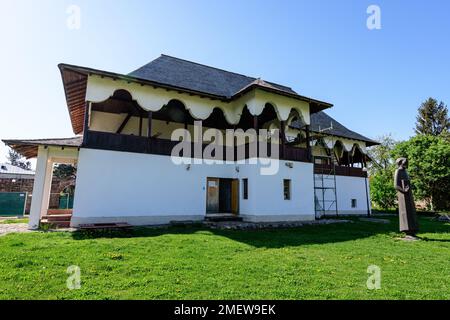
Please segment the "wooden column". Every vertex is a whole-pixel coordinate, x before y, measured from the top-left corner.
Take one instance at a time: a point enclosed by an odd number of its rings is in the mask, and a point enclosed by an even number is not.
[[[86,101],[85,108],[84,120],[83,133],[83,145],[86,145],[88,140],[89,123],[90,103],[91,102]]]
[[[258,130],[258,118],[257,116],[253,116],[253,126],[255,130]]]
[[[259,157],[259,133],[258,122],[258,118],[255,114],[255,116],[253,116],[253,126],[256,132],[256,143],[257,157]]]
[[[184,125],[185,133],[183,139],[183,143],[185,143],[186,147],[187,140],[189,135],[188,132],[188,124],[186,120],[184,123]],[[184,157],[188,155],[185,154],[185,150],[183,150],[183,154],[181,155]],[[191,151],[193,146],[193,145],[191,140],[190,142],[191,146]],[[189,155],[190,156],[193,154]],[[192,140],[192,136],[191,139]],[[191,152],[192,154],[192,151]]]
[[[351,163],[350,156],[351,158],[350,153],[349,151],[347,154],[348,162],[348,166],[347,173],[350,174],[350,169],[351,165],[350,165]]]
[[[152,111],[148,111],[148,126],[147,135],[150,140],[152,137],[152,119],[153,115]]]
[[[152,111],[148,111],[147,117],[148,121],[147,128],[147,138],[148,136],[147,144],[147,148],[146,152],[151,154],[153,152],[152,141],[152,119],[153,115]]]
[[[280,133],[281,137],[281,159],[284,159],[285,155],[285,121],[281,121],[281,128]]]
[[[143,121],[142,114],[140,114],[139,117],[139,135],[141,138],[142,134],[142,129]]]
[[[306,146],[308,159],[311,163],[312,159],[312,152],[310,142],[310,126],[308,125],[307,124],[305,128],[306,136]]]

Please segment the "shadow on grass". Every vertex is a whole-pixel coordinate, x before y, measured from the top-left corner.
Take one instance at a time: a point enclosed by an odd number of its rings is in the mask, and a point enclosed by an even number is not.
[[[450,239],[434,239],[426,237],[424,237],[420,239],[424,240],[422,241],[429,242],[445,242],[443,243],[447,242],[450,243]]]
[[[402,236],[398,232],[398,222],[396,218],[389,218],[390,224],[383,224],[368,222],[363,222],[353,218],[353,223],[342,223],[338,224],[305,226],[297,228],[283,229],[241,230],[227,230],[211,229],[201,225],[168,227],[166,228],[151,228],[139,227],[129,230],[113,231],[115,230],[99,231],[82,231],[76,232],[72,235],[75,240],[79,240],[109,238],[132,238],[155,237],[167,235],[192,235],[199,232],[227,238],[256,247],[273,248],[277,248],[315,244],[335,243],[367,238],[379,234],[391,235],[394,237]],[[421,233],[446,233],[450,232],[450,226],[441,222],[435,222],[425,217],[420,217]],[[450,240],[440,239],[431,239],[427,236],[424,241],[431,241],[450,242]]]

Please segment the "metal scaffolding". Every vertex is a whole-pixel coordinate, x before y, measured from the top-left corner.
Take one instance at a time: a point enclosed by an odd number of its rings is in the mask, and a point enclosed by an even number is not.
[[[332,149],[327,156],[314,156],[314,183],[315,205],[315,213],[316,219],[332,216],[338,217],[337,195],[336,186],[336,172],[335,168],[337,161],[335,157],[334,150]],[[326,139],[331,139],[331,145],[334,146],[333,136],[324,136],[323,138],[325,145],[327,143]],[[331,127],[326,129],[320,130],[320,132],[328,131],[333,129],[333,126],[331,122]]]
[[[326,157],[323,156],[319,157],[314,157],[315,164],[318,159],[327,161],[327,162],[332,164],[329,166],[324,166],[316,167],[314,177],[315,208],[315,214],[317,219],[330,216],[338,216],[337,200],[335,167],[334,160],[332,156]]]

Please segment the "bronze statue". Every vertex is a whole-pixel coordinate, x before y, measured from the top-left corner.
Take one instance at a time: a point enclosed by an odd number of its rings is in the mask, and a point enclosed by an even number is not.
[[[418,231],[418,225],[414,200],[411,188],[409,176],[408,175],[406,169],[408,165],[408,160],[405,158],[400,158],[395,161],[398,167],[395,172],[394,183],[395,188],[397,191],[399,211],[400,228],[400,232],[404,232],[408,237],[412,238],[416,238],[416,234]]]

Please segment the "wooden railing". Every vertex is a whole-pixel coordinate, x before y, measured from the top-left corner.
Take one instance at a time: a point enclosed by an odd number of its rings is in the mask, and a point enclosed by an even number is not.
[[[282,159],[287,160],[294,161],[307,162],[311,162],[310,158],[308,155],[308,150],[303,148],[297,148],[289,146],[284,146],[284,153],[281,146],[280,149],[280,155]]]
[[[367,172],[363,171],[363,169],[361,168],[350,167],[344,166],[334,166],[335,174],[341,176],[362,177],[367,177]],[[333,169],[331,165],[315,164],[314,169],[315,173],[318,174],[329,174],[331,173]]]
[[[162,155],[171,156],[174,147],[180,142],[164,139],[152,138],[130,135],[93,131],[88,131],[83,147],[88,148],[95,149],[119,151]],[[280,159],[303,162],[309,162],[308,151],[305,149],[286,146],[277,145],[279,148],[279,155]],[[233,151],[234,155],[234,161],[246,159],[256,156],[255,150],[250,150],[250,146],[246,143],[243,155],[239,155],[238,151],[239,147],[234,147],[235,150],[228,150],[233,147],[223,147],[222,160],[226,159],[227,151],[229,155]],[[179,154],[179,156],[184,156],[197,157],[194,153],[195,147],[194,142],[191,145],[191,155],[187,155]],[[271,153],[271,146],[268,144],[267,148],[268,154],[262,155],[260,151],[258,156],[273,156]],[[204,144],[201,149],[203,158],[203,152],[209,144]],[[212,157],[216,157],[213,151]]]

